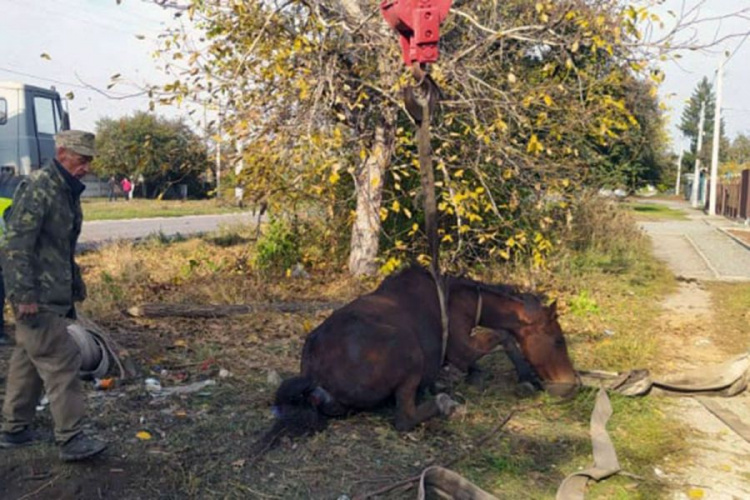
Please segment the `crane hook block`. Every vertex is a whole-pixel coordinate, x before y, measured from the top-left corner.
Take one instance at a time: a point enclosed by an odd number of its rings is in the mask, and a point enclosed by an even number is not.
[[[402,51],[405,64],[409,66],[416,62],[422,64],[433,63],[438,60],[439,53],[438,46],[440,35],[439,29],[441,24],[447,16],[451,6],[452,0],[384,0],[380,6],[382,14],[386,21],[399,35]]]

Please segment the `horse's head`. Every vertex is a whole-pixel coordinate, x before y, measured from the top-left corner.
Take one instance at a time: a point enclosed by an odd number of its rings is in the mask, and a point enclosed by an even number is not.
[[[549,306],[544,306],[535,298],[526,297],[522,302],[523,306],[518,308],[518,314],[519,324],[513,333],[525,357],[532,366],[540,378],[545,389],[554,396],[565,397],[572,395],[579,386],[580,382],[568,354],[566,342],[558,318],[556,303]]]

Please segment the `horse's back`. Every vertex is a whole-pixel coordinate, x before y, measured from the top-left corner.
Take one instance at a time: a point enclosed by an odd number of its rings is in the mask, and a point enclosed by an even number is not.
[[[439,369],[439,336],[433,331],[440,326],[429,307],[420,304],[419,298],[408,300],[409,294],[396,293],[388,287],[380,287],[374,292],[359,298],[336,311],[308,336],[302,354],[302,373],[311,377],[342,403],[354,407],[363,408],[376,405],[391,395],[404,379],[415,374],[430,381],[434,380]]]

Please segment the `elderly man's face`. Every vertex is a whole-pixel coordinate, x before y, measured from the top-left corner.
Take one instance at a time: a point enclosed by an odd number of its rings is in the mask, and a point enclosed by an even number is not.
[[[84,156],[74,152],[66,148],[62,147],[57,151],[58,160],[63,167],[72,175],[79,180],[86,175],[90,171],[91,163],[93,159],[91,156]]]

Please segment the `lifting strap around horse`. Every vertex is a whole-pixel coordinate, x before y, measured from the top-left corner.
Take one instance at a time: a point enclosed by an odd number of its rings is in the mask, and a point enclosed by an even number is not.
[[[431,265],[429,270],[434,282],[435,282],[441,316],[441,327],[442,331],[441,342],[441,347],[440,366],[444,364],[446,358],[448,337],[450,329],[448,311],[448,303],[449,287],[447,281],[444,280],[436,266]]]
[[[420,176],[425,217],[425,231],[427,236],[430,258],[430,271],[436,286],[441,314],[442,337],[440,363],[441,367],[445,361],[449,331],[448,302],[448,288],[441,275],[439,264],[439,244],[437,230],[437,212],[430,138],[431,104],[435,107],[436,101],[439,91],[433,81],[419,63],[415,62],[412,67],[412,72],[417,84],[412,90],[409,99],[415,100],[413,104],[421,106],[421,115],[417,135]]]

